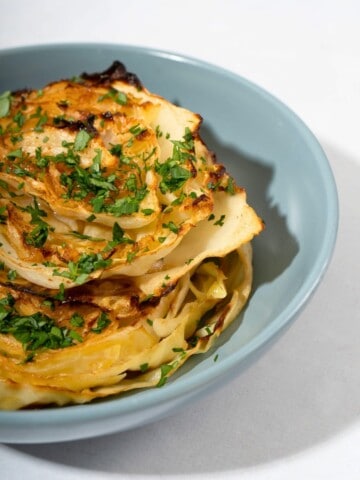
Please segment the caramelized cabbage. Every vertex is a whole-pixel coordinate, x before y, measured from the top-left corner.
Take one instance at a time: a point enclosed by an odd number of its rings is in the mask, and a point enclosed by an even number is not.
[[[39,90],[12,92],[8,111],[0,120],[0,409],[16,409],[37,405],[80,403],[134,389],[162,385],[191,355],[208,351],[217,337],[240,312],[250,293],[252,278],[251,239],[263,229],[263,223],[246,201],[246,191],[239,187],[202,141],[199,133],[201,117],[148,91],[135,75],[128,73],[122,64],[115,62],[107,71],[52,83]]]

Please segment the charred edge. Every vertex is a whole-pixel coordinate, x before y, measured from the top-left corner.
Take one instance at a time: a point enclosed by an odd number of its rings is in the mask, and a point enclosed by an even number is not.
[[[231,306],[227,305],[217,320],[215,326],[215,331],[219,329],[222,329],[225,319],[230,309],[230,307]]]
[[[155,295],[150,297],[145,300],[141,301],[140,302],[139,297],[135,298],[134,296],[134,300],[137,302],[136,303],[137,308],[142,309],[140,310],[145,309],[150,306],[154,307],[158,305],[162,297],[164,297],[171,293],[176,287],[176,282],[169,284],[161,291],[160,295],[156,296]]]
[[[216,171],[210,172],[210,178],[213,180],[218,181],[226,174],[226,170],[225,166],[218,164],[217,165]]]
[[[57,102],[56,104],[59,108],[63,110],[67,110],[69,107],[70,106],[66,103],[62,102]]]
[[[200,196],[193,200],[192,205],[195,206],[199,204],[200,203],[205,202],[209,200],[209,197],[207,195],[203,194],[200,195]]]
[[[191,160],[189,160],[190,164],[190,171],[192,178],[195,178],[197,175],[197,170],[194,164]]]
[[[29,287],[9,282],[6,282],[0,281],[0,285],[11,290],[22,293],[35,296],[42,298],[50,299],[51,297],[48,292],[43,292],[35,290]]]
[[[21,100],[25,100],[27,96],[31,93],[32,93],[32,90],[28,88],[22,88],[24,89],[19,89],[11,92],[11,95],[16,98],[20,98]]]
[[[84,130],[92,136],[97,136],[98,132],[94,125],[95,115],[90,115],[83,121],[79,120],[73,121],[75,120],[70,120],[63,118],[54,118],[53,122],[55,127],[61,129],[67,128],[73,131],[77,131]]]
[[[120,80],[125,82],[130,85],[134,86],[138,89],[142,89],[143,86],[139,78],[134,74],[127,71],[125,65],[118,61],[114,61],[110,67],[103,72],[93,73],[90,74],[85,72],[80,77],[87,82],[97,85],[109,85],[116,80]]]
[[[102,112],[101,116],[103,119],[108,120],[113,120],[113,114],[109,111],[107,111],[103,113]]]
[[[217,159],[216,153],[214,151],[210,150],[207,151],[209,152],[212,162],[215,164],[217,164],[218,160]]]
[[[145,129],[146,130],[141,131],[137,136],[136,134],[136,139],[139,141],[143,141],[150,136],[149,131]]]

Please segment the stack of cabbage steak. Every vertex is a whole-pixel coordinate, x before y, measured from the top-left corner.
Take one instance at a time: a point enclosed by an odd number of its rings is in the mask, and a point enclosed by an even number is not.
[[[245,192],[215,159],[199,136],[201,117],[149,92],[134,74],[129,73],[121,63],[115,62],[107,71],[50,83],[42,89],[2,93],[0,99],[0,409],[9,409],[86,402],[133,389],[162,385],[192,355],[207,351],[243,307],[249,296],[252,280],[251,239],[263,229],[263,223],[246,201]]]

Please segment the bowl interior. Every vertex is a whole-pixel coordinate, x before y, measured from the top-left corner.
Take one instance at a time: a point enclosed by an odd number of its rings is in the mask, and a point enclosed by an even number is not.
[[[62,78],[69,78],[85,71],[90,72],[105,70],[115,59],[123,62],[128,70],[136,73],[148,89],[198,113],[203,117],[202,136],[219,160],[248,192],[248,201],[265,221],[266,229],[254,242],[254,289],[246,310],[220,338],[216,350],[205,356],[192,359],[165,388],[139,392],[98,403],[92,406],[99,413],[105,404],[113,404],[118,415],[135,411],[159,401],[166,401],[186,394],[218,379],[267,342],[295,317],[319,282],[326,268],[335,243],[338,216],[336,189],[332,174],[325,156],[317,141],[300,120],[287,108],[266,92],[242,78],[211,65],[177,55],[134,47],[111,45],[55,45],[4,51],[0,53],[0,91],[27,88],[39,88],[50,81]],[[88,406],[63,409],[67,416],[75,415]],[[47,415],[48,421],[52,415],[52,409],[32,414]],[[53,424],[61,421],[58,413],[53,415]],[[215,352],[219,361],[214,362]]]

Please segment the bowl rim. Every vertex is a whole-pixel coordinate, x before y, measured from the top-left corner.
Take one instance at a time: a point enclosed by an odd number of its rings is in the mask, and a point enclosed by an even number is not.
[[[187,55],[157,48],[120,43],[88,42],[71,42],[37,44],[0,49],[0,56],[32,53],[43,50],[48,51],[97,48],[114,49],[137,53],[172,61],[184,63],[224,77],[238,83],[243,88],[248,89],[268,102],[272,108],[276,109],[295,127],[313,154],[319,169],[323,172],[324,188],[327,209],[333,214],[328,215],[324,229],[324,242],[308,277],[286,307],[275,319],[239,349],[220,361],[213,364],[212,368],[204,371],[193,373],[189,378],[181,377],[167,384],[165,388],[146,390],[151,394],[142,396],[140,406],[136,395],[104,399],[100,402],[62,407],[52,407],[44,409],[34,410],[0,411],[0,425],[15,425],[20,424],[25,427],[36,423],[40,425],[72,422],[76,417],[76,421],[99,420],[118,415],[124,415],[168,402],[214,382],[224,376],[238,364],[258,351],[284,329],[301,311],[320,283],[329,265],[335,248],[339,219],[338,195],[334,176],[327,158],[318,140],[299,116],[279,99],[259,85],[230,70],[200,59]]]

